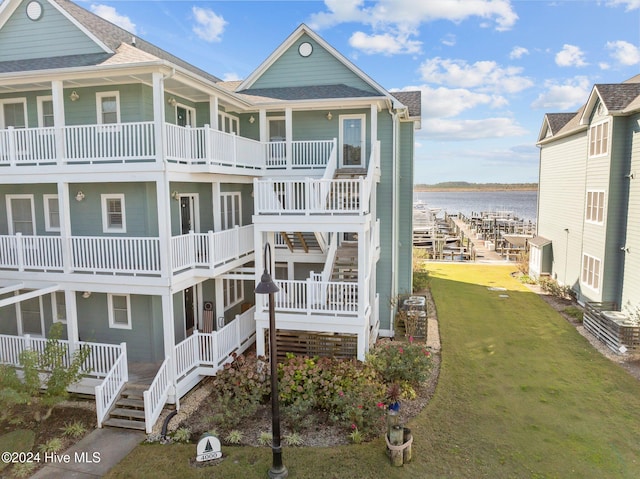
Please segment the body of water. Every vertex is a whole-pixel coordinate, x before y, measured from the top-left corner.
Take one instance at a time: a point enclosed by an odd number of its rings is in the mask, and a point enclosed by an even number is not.
[[[414,192],[414,201],[420,201],[433,208],[441,208],[442,212],[437,216],[442,216],[445,211],[450,214],[462,213],[468,216],[473,212],[492,211],[511,211],[522,220],[535,222],[537,215],[537,191],[450,191],[446,192]]]

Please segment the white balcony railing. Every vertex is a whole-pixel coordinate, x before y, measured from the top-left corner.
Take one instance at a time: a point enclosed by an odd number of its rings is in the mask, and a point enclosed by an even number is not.
[[[353,316],[358,314],[358,282],[343,282],[315,281],[308,279],[306,280],[275,280],[280,290],[275,296],[275,310],[282,312],[292,312],[312,314],[322,314],[345,315]]]
[[[33,236],[19,234],[13,235],[0,235],[0,269],[23,271],[39,271],[46,272],[55,271],[139,275],[161,275],[161,255],[159,238],[143,237],[87,237]],[[231,261],[245,256],[253,252],[253,226],[249,225],[214,233],[190,234],[173,237],[171,241],[171,263],[173,272],[194,268],[206,268],[215,269]],[[66,266],[63,251],[68,246],[70,253],[70,264]]]
[[[246,170],[287,169],[318,169],[325,168],[336,148],[336,140],[304,141],[291,141],[289,149],[286,142],[262,142],[212,129],[207,125],[198,128],[184,127],[165,123],[160,138],[154,122],[131,122],[127,123],[96,125],[81,125],[40,128],[14,128],[0,129],[0,166],[47,165],[145,162],[159,161],[156,146],[161,139],[164,145],[164,161],[183,164],[228,167]]]
[[[192,268],[207,268],[213,270],[229,262],[250,254],[254,251],[253,225],[248,225],[218,232],[198,233],[192,232],[172,238],[171,246],[172,252],[172,272]]]

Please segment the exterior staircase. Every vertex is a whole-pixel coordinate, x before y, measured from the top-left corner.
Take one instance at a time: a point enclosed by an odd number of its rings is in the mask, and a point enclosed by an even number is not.
[[[311,251],[320,251],[320,246],[314,232],[280,232],[280,235],[291,252],[302,251],[308,253]]]
[[[358,283],[358,252],[357,245],[347,244],[342,244],[337,250],[333,265],[331,277],[331,282],[343,282]],[[328,294],[328,300],[330,304],[334,304],[338,306],[351,305],[357,305],[358,301],[358,292],[357,288],[345,290],[340,290],[331,288]]]
[[[130,383],[127,383],[111,410],[108,417],[103,423],[106,426],[129,429],[132,429],[145,431],[145,418],[143,393],[150,386]]]
[[[348,211],[358,210],[360,203],[360,193],[357,189],[345,188],[346,184],[341,182],[332,185],[330,193],[327,199],[329,208],[332,209],[339,208]],[[334,180],[357,179],[366,175],[366,170],[359,168],[342,168],[335,171]]]

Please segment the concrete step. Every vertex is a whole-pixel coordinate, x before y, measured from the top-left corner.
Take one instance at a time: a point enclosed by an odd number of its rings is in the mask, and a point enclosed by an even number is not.
[[[144,421],[135,421],[123,419],[115,418],[110,418],[103,422],[104,426],[129,429],[142,430],[146,430]]]

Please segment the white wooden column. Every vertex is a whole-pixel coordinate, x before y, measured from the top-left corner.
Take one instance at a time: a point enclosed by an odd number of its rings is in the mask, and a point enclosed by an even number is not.
[[[223,318],[225,317],[224,298],[224,286],[222,278],[215,278],[214,281],[215,307],[215,314],[216,328],[217,330],[218,319],[222,317]]]
[[[260,141],[264,143],[269,142],[268,132],[268,128],[267,113],[265,109],[259,109],[259,125]]]
[[[64,99],[64,94],[62,81],[56,80],[52,80],[52,97],[54,121],[54,125],[55,129],[54,133],[55,137],[56,161],[58,164],[62,164],[66,158],[65,151],[64,130],[65,122]]]
[[[153,72],[152,77],[153,103],[153,111],[154,125],[156,162],[160,163],[164,162],[164,133],[165,113],[164,90],[164,79],[162,74],[158,72]]]
[[[173,311],[173,295],[168,287],[161,297],[162,307],[163,341],[164,345],[164,358],[171,357],[171,367],[169,368],[170,380],[171,385],[175,385],[176,377],[175,344],[175,329]]]
[[[286,140],[286,151],[287,169],[291,169],[293,164],[292,148],[293,134],[293,129],[292,108],[285,108],[285,118]]]
[[[219,100],[217,96],[210,96],[209,100],[210,108],[210,117],[209,124],[213,130],[219,130],[218,111],[219,113]]]
[[[221,203],[221,199],[220,192],[221,194],[220,182],[215,181],[211,183],[212,195],[212,205],[213,219],[214,231],[218,232],[222,230],[222,222]]]
[[[71,242],[72,231],[71,227],[70,196],[68,183],[58,182],[57,185],[58,207],[59,211],[60,235],[62,244],[62,253],[63,269],[64,273],[72,273],[72,262],[73,256]]]
[[[371,104],[370,113],[371,119],[370,117],[371,131],[370,148],[373,148],[378,138],[378,107],[375,103]]]
[[[71,290],[64,290],[66,310],[65,312],[66,316],[66,321],[67,337],[73,352],[77,343],[79,340],[79,335],[77,311],[76,296],[76,292]]]

